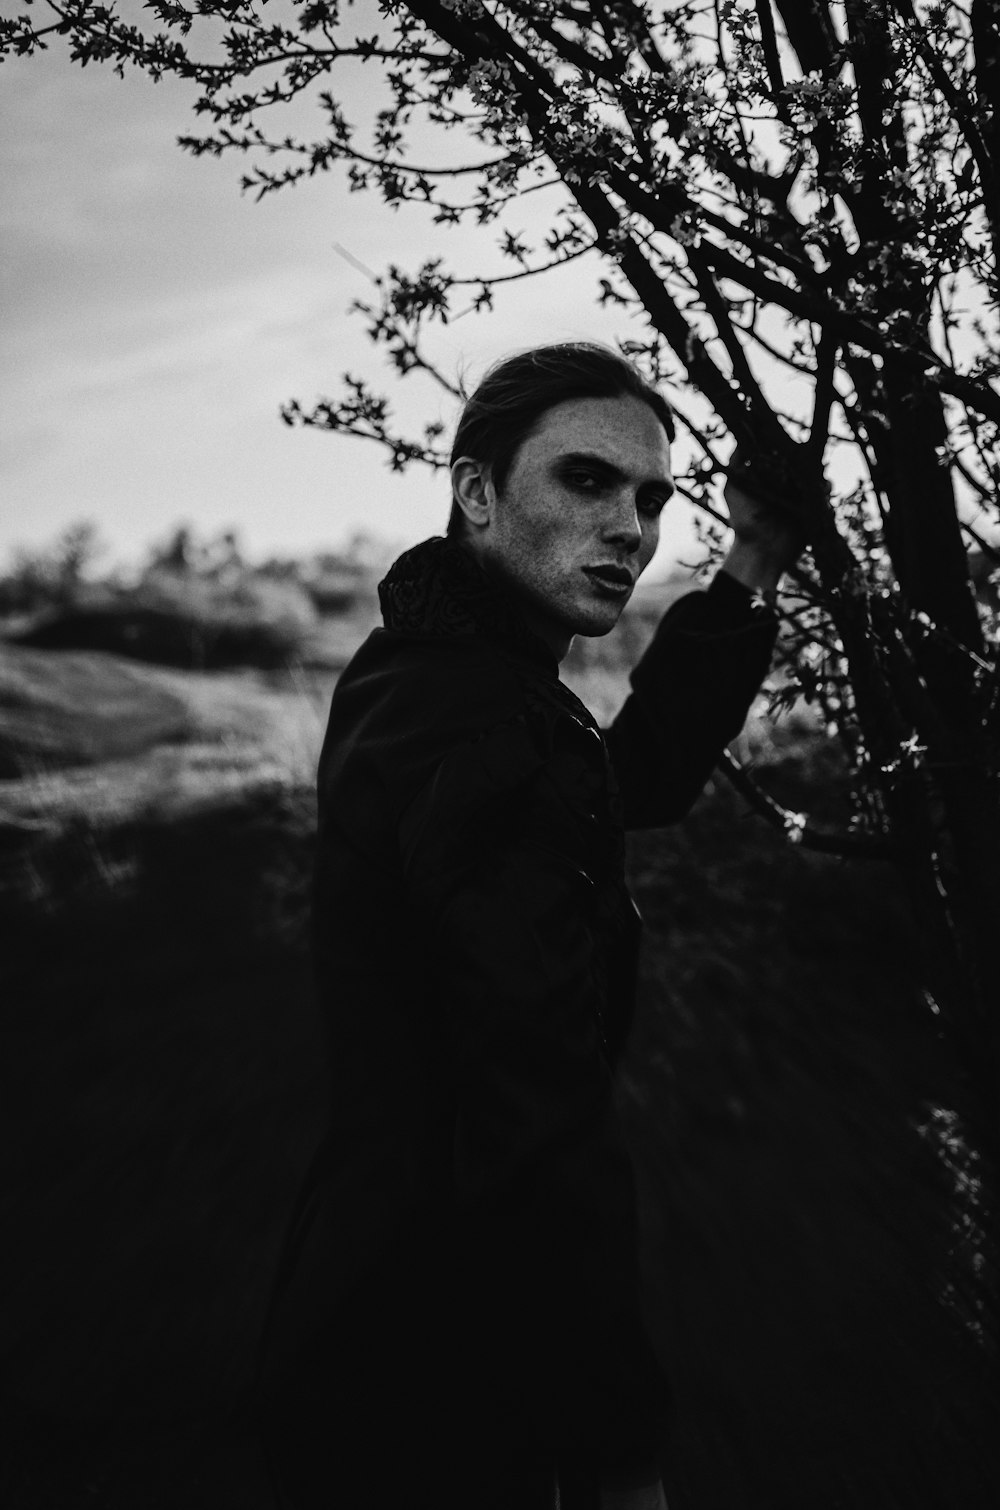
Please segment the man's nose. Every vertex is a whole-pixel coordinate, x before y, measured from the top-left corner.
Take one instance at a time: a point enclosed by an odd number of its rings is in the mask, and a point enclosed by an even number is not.
[[[603,538],[609,542],[622,546],[631,551],[637,549],[641,541],[641,531],[635,497],[630,491],[623,490],[616,495],[604,522]]]

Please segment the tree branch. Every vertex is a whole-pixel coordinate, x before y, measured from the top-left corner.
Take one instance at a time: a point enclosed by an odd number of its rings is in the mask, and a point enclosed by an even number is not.
[[[771,86],[771,100],[779,117],[789,128],[794,124],[784,94],[785,87],[770,0],[755,0],[755,7],[760,28],[762,50]]]
[[[821,332],[817,353],[814,403],[808,449],[816,464],[821,467],[829,433],[831,411],[836,396],[835,375],[840,343],[835,334],[824,327]]]
[[[804,815],[784,807],[764,791],[730,751],[725,750],[717,766],[737,791],[746,798],[754,810],[780,831],[793,843],[806,849],[847,858],[889,861],[900,859],[900,851],[888,840],[823,829],[809,824]]]

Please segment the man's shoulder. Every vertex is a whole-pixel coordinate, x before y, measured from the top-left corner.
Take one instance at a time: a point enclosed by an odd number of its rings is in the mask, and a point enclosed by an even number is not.
[[[420,722],[491,723],[502,717],[513,717],[523,709],[526,685],[534,678],[488,641],[472,636],[441,638],[401,635],[376,628],[363,643],[345,669],[334,692],[334,709],[343,704],[371,716],[420,716]]]
[[[432,640],[375,630],[347,665],[334,691],[320,765],[320,791],[346,790],[375,783],[391,806],[418,788],[454,750],[480,743],[498,728],[527,723],[527,703],[521,676],[502,653],[475,637]]]
[[[343,674],[334,695],[322,762],[321,785],[337,780],[362,766],[371,776],[377,770],[385,787],[415,788],[447,760],[452,765],[462,749],[478,748],[478,759],[492,765],[497,772],[572,752],[599,768],[602,760],[600,737],[588,712],[559,680],[527,660],[471,635],[434,641],[377,630],[362,645]]]

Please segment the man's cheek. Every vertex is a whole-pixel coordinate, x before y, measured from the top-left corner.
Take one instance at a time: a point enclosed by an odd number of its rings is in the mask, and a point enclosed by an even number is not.
[[[642,543],[640,547],[638,571],[640,575],[649,564],[658,546],[660,535],[660,527],[659,520],[652,524],[643,533]]]

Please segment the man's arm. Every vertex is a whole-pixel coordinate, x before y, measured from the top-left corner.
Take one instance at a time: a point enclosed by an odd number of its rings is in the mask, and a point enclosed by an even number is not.
[[[726,572],[720,571],[706,591],[688,593],[671,606],[631,676],[632,692],[605,735],[611,761],[620,788],[626,828],[657,827],[676,821],[688,811],[705,785],[724,747],[738,734],[771,663],[778,621],[767,603]]]
[[[682,817],[699,795],[726,745],[737,736],[770,665],[778,625],[769,600],[803,548],[801,529],[773,499],[752,494],[740,464],[724,490],[735,538],[709,590],[688,594],[671,606],[632,676],[632,694],[605,735],[621,791],[627,827],[657,827]]]
[[[754,488],[755,459],[746,456],[738,447],[731,461],[724,496],[734,534],[732,545],[720,569],[753,593],[772,594],[778,589],[783,574],[793,566],[806,543],[802,528],[781,501],[780,496],[761,484]]]

